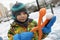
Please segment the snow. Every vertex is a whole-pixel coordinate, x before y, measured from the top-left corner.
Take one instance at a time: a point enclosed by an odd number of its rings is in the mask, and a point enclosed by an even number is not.
[[[10,30],[10,24],[14,21],[12,20],[9,21],[0,23],[0,37],[4,38],[2,39],[4,40],[8,39],[7,35],[9,28]]]
[[[59,10],[60,7],[56,7],[58,8],[54,8],[54,14],[56,17],[56,21],[53,26],[52,28],[52,32],[44,39],[42,40],[60,40],[60,26],[59,28],[60,24],[60,17],[59,19],[60,15],[60,8]],[[49,11],[51,9],[47,10]],[[47,12],[47,13],[48,13],[48,12]]]
[[[2,39],[4,40],[8,40],[7,33],[10,28],[10,24],[14,21],[12,20],[8,20],[10,21],[0,23],[0,37],[4,38]],[[57,31],[55,30],[60,30],[60,26],[59,28],[60,22],[60,17],[59,19],[60,15],[60,7],[57,7],[52,10],[54,10],[54,14],[57,18],[55,23],[52,28],[52,32]],[[38,12],[35,12],[31,13],[29,18],[31,18],[38,22],[38,17],[39,13]],[[47,9],[47,14],[52,12],[51,11],[50,9]],[[45,16],[44,15],[43,22],[45,20]],[[49,38],[47,37],[47,39],[51,39]],[[51,34],[50,33],[50,35],[51,35]]]

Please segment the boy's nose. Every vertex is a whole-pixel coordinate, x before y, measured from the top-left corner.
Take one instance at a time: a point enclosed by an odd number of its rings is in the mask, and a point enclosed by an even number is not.
[[[21,15],[21,17],[24,17],[24,15]]]

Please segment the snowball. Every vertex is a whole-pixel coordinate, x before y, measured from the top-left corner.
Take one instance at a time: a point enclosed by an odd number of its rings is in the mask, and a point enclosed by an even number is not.
[[[46,15],[46,19],[50,19],[54,16],[52,15],[54,14],[50,13]]]

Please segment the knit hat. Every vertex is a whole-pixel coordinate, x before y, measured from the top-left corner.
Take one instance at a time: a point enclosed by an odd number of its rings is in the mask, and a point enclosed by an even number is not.
[[[25,9],[25,5],[22,3],[17,3],[14,5],[13,6],[11,9],[12,13],[14,19],[16,19],[16,16],[20,14],[20,12],[25,12],[29,17],[26,7]]]

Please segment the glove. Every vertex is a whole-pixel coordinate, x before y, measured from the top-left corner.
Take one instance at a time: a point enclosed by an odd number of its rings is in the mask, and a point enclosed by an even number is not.
[[[1,38],[0,36],[0,40],[3,40],[2,36]]]
[[[13,40],[32,40],[33,34],[33,32],[22,32],[24,33],[14,35]]]
[[[42,32],[46,34],[50,33],[51,32],[51,28],[55,22],[56,20],[56,16],[53,16],[52,18],[47,25],[43,28],[42,27]]]
[[[19,36],[19,34],[15,34],[17,35],[14,35],[13,40],[20,40],[18,36]]]

